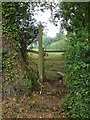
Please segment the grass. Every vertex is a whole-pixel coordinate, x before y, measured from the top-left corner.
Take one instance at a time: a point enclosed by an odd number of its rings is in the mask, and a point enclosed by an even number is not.
[[[65,72],[64,61],[64,59],[63,52],[58,53],[52,52],[54,53],[50,52],[44,57],[44,65],[45,71],[45,75],[47,79],[56,79],[60,76],[56,74],[58,73],[56,72],[62,71],[60,72]],[[37,67],[38,67],[38,54],[32,53],[29,52],[28,54],[31,58],[33,62],[34,60],[35,64],[37,64]],[[37,68],[35,68],[37,69],[39,68]]]

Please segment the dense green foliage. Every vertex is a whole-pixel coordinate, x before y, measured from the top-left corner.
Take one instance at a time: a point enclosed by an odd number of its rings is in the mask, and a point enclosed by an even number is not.
[[[61,40],[61,41],[53,43],[50,45],[50,49],[57,50],[66,50],[66,41],[65,40]]]
[[[56,35],[56,36],[53,41],[55,41],[50,45],[50,49],[59,50],[66,50],[67,45],[66,41],[66,37],[64,33],[61,31]]]
[[[36,26],[34,26],[34,20],[32,20],[32,16],[34,15],[31,15],[30,11],[29,7],[30,9],[30,4],[28,3],[18,3],[20,2],[16,3],[8,2],[9,3],[5,2],[7,3],[2,3],[2,26],[3,32],[9,34],[7,35],[15,39],[16,40],[18,40],[18,45],[21,50],[22,55],[25,59],[27,48],[27,46],[31,44],[33,40],[34,41],[35,40],[38,32],[34,32],[35,30],[39,31],[38,30]]]
[[[3,47],[2,58],[3,62],[2,63],[3,73],[5,73],[3,79],[3,83],[6,84],[7,82],[10,83],[14,82],[14,83],[19,80],[22,82],[22,78],[24,83],[21,83],[30,90],[29,91],[31,90],[31,76],[29,75],[30,71],[28,71],[26,63],[24,63],[25,61],[22,63],[20,64],[23,64],[23,67],[26,74],[23,73],[23,70],[20,71],[22,71],[21,73],[25,75],[19,76],[19,74],[18,61],[21,61],[19,60],[23,58],[21,57],[17,62],[17,57],[18,59],[21,53],[24,58],[26,54],[26,48],[29,41],[28,38],[29,37],[31,38],[30,41],[35,40],[33,39],[37,36],[34,35],[34,37],[31,33],[33,29],[33,27],[31,30],[31,26],[28,30],[27,28],[29,27],[27,22],[26,22],[29,17],[29,15],[27,11],[28,5],[27,3],[23,4],[24,3],[20,3],[4,2],[6,3],[2,3],[2,24],[3,36],[4,36],[2,40],[3,40]],[[30,33],[29,33],[30,35],[27,35],[27,31],[28,33],[30,29]],[[21,52],[20,54],[20,50],[21,48]],[[14,66],[18,66],[17,68]],[[22,21],[20,24],[21,19]],[[28,83],[28,87],[27,85]],[[21,25],[22,24],[24,25]],[[5,35],[6,34],[8,35]],[[8,72],[5,72],[6,71]],[[33,79],[32,80],[33,82]]]
[[[49,37],[45,34],[44,33],[42,43],[44,48],[46,49],[50,49],[49,48],[52,42],[53,44],[54,40],[54,39]]]
[[[68,31],[67,40],[68,45],[67,50],[65,55],[66,59],[65,58],[66,64],[66,77],[65,84],[67,85],[68,91],[67,95],[66,96],[63,100],[63,108],[68,110],[69,111],[69,115],[74,118],[81,119],[89,118],[90,113],[89,106],[90,99],[89,94],[89,89],[90,71],[90,41],[89,36],[90,38],[89,32],[89,28],[88,7],[89,9],[88,3],[62,3],[61,8],[62,6],[62,15],[64,20],[63,24],[64,26],[67,30]]]
[[[49,37],[44,34],[43,39],[42,43],[43,42],[44,49],[45,48],[46,49],[59,50],[65,50],[67,46],[66,43],[66,37],[64,33],[62,32],[64,31],[59,31],[61,32],[57,33],[56,37],[52,38]]]
[[[11,52],[7,52],[7,48],[6,51],[4,48],[3,53],[3,57],[2,61],[3,59],[2,65],[2,69],[7,69],[7,73],[4,75],[8,77],[5,77],[5,78],[3,82],[10,81],[8,82],[12,81],[10,82],[14,81],[14,74],[17,74],[17,71],[12,69],[13,67],[13,65],[17,64],[15,62],[15,58],[17,55],[17,53],[15,52],[9,51]],[[13,56],[12,57],[12,58],[9,57]],[[17,78],[19,77],[18,75]],[[5,59],[6,59],[6,60],[5,61]]]
[[[2,29],[4,33],[6,33],[13,38],[15,38],[17,41],[19,38],[19,29],[18,25],[16,21],[17,7],[17,3],[2,3]]]

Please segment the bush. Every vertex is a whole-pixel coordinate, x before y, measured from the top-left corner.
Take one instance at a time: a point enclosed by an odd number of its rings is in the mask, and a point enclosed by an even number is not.
[[[50,49],[59,50],[66,50],[67,44],[66,46],[66,41],[64,40],[60,40],[60,41],[52,43],[50,46]]]
[[[66,97],[64,99],[62,105],[64,109],[68,109],[69,111],[69,112],[73,118],[77,118],[81,119],[88,118],[90,113],[88,106],[89,108],[89,89],[90,71],[90,43],[88,38],[88,34],[87,30],[84,29],[86,28],[83,28],[79,30],[75,30],[75,32],[68,35],[68,41],[67,39],[68,44],[67,51],[65,55],[66,65],[66,69],[67,71],[65,83],[66,84],[68,88],[68,92]]]

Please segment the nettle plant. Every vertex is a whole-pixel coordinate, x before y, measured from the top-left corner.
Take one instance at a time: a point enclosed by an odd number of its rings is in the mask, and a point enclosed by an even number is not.
[[[67,95],[66,96],[63,100],[63,108],[67,109],[73,118],[77,118],[81,119],[88,118],[90,113],[89,108],[88,109],[90,100],[88,93],[89,95],[89,89],[90,71],[90,42],[88,38],[88,31],[84,29],[86,28],[82,28],[79,31],[78,29],[74,30],[74,32],[69,34],[67,39],[68,45],[67,51],[65,55],[66,67],[67,72],[66,77],[65,84],[67,85],[68,91]]]

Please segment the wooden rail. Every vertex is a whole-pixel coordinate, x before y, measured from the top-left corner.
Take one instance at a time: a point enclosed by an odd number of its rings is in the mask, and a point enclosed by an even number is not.
[[[38,58],[39,62],[39,80],[42,81],[45,79],[44,72],[44,58],[45,54],[48,54],[48,52],[65,52],[65,50],[45,50],[42,46],[42,28],[43,27],[39,26],[39,35],[38,38],[39,46],[38,50],[40,51],[31,50],[33,49],[27,50],[27,52],[31,52],[37,54],[38,54],[39,60]],[[56,74],[59,74],[63,76],[65,76],[61,73],[59,72]]]
[[[39,54],[39,52],[34,50],[27,50],[27,52],[31,52],[34,53]]]
[[[65,50],[44,50],[44,52],[65,52]],[[27,50],[27,52],[30,52],[38,54],[40,52],[33,50]]]
[[[45,52],[65,52],[65,50],[45,50]]]

